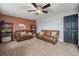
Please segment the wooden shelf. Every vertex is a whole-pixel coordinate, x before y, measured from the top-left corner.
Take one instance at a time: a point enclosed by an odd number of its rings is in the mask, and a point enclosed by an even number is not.
[[[11,40],[13,40],[13,24],[11,23],[6,23],[3,21],[1,21],[0,24],[0,42],[3,42],[2,40],[4,39],[2,38],[8,37],[11,37]],[[6,38],[5,41],[8,41],[8,39]]]

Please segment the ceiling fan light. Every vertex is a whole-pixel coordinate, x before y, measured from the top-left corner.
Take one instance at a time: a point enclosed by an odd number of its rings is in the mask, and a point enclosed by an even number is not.
[[[35,11],[40,14],[43,12],[40,10]]]

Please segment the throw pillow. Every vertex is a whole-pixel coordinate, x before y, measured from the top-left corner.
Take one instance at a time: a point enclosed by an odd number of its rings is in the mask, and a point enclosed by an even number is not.
[[[43,35],[43,32],[40,32],[40,35]]]
[[[26,32],[21,32],[21,35],[26,35]]]
[[[57,33],[56,32],[52,32],[51,35],[52,36],[56,37]]]
[[[30,33],[29,31],[27,35],[32,35],[31,31]]]

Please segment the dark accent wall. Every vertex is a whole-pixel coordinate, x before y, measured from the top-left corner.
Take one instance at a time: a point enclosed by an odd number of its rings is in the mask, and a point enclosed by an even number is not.
[[[13,23],[13,31],[14,33],[16,29],[17,31],[18,24],[25,24],[26,26],[26,30],[30,30],[30,25],[36,25],[36,21],[31,19],[25,19],[17,17],[5,15],[0,14],[0,21],[2,21],[2,20],[9,23]]]

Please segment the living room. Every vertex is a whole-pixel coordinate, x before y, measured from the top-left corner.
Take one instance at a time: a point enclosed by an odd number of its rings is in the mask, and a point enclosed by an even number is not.
[[[5,56],[41,56],[39,55],[44,56],[51,56],[56,55],[54,56],[61,55],[72,55],[76,56],[79,55],[78,46],[79,45],[78,34],[79,33],[78,30],[79,30],[78,27],[78,22],[79,4],[77,3],[0,3],[0,49],[1,47],[0,51],[0,55]],[[54,51],[55,50],[57,51]]]

